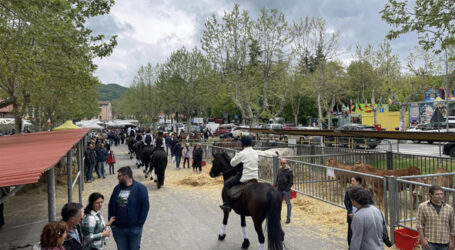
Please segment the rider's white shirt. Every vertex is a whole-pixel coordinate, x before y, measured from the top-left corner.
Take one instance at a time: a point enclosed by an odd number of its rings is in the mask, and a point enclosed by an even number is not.
[[[240,180],[243,183],[250,180],[254,179],[258,179],[258,155],[256,151],[251,147],[246,147],[232,158],[230,164],[234,167],[239,164],[243,162],[243,171],[242,176]]]

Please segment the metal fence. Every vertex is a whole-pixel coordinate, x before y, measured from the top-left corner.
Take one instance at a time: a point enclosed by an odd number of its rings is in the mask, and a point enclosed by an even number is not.
[[[430,199],[428,189],[433,184],[437,184],[442,187],[444,194],[445,202],[453,207],[455,204],[455,189],[452,188],[455,175],[455,173],[442,173],[440,174],[433,174],[412,176],[394,177],[389,177],[391,181],[389,182],[390,192],[390,199],[391,203],[390,205],[391,231],[393,231],[395,226],[404,227],[414,230],[416,230],[416,221],[418,205],[423,202]]]

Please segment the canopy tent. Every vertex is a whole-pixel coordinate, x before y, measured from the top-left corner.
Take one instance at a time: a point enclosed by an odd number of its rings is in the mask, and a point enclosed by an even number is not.
[[[109,121],[104,124],[108,127],[118,127],[123,126],[118,124],[117,123],[112,121]]]
[[[61,125],[57,127],[52,129],[54,131],[64,130],[71,129],[81,129],[81,127],[74,125],[72,121],[70,120],[68,120]]]
[[[94,129],[101,130],[105,128],[95,123],[85,123],[84,125],[83,123],[81,127],[84,128]]]

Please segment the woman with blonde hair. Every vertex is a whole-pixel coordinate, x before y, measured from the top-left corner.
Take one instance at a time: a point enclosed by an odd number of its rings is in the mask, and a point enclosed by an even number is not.
[[[65,250],[63,243],[67,236],[68,227],[65,221],[59,221],[57,222],[50,222],[46,225],[44,227],[41,234],[40,242],[33,246],[33,250]]]

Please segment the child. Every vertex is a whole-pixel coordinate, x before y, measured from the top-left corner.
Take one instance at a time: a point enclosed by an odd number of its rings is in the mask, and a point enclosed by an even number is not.
[[[109,166],[109,174],[115,174],[114,164],[116,163],[116,159],[114,154],[112,149],[111,151],[110,149],[110,152],[108,156],[107,162]]]
[[[190,167],[190,160],[191,152],[189,143],[186,143],[184,148],[183,150],[184,160],[183,164],[183,168],[185,168],[185,163],[187,163],[189,169]]]

